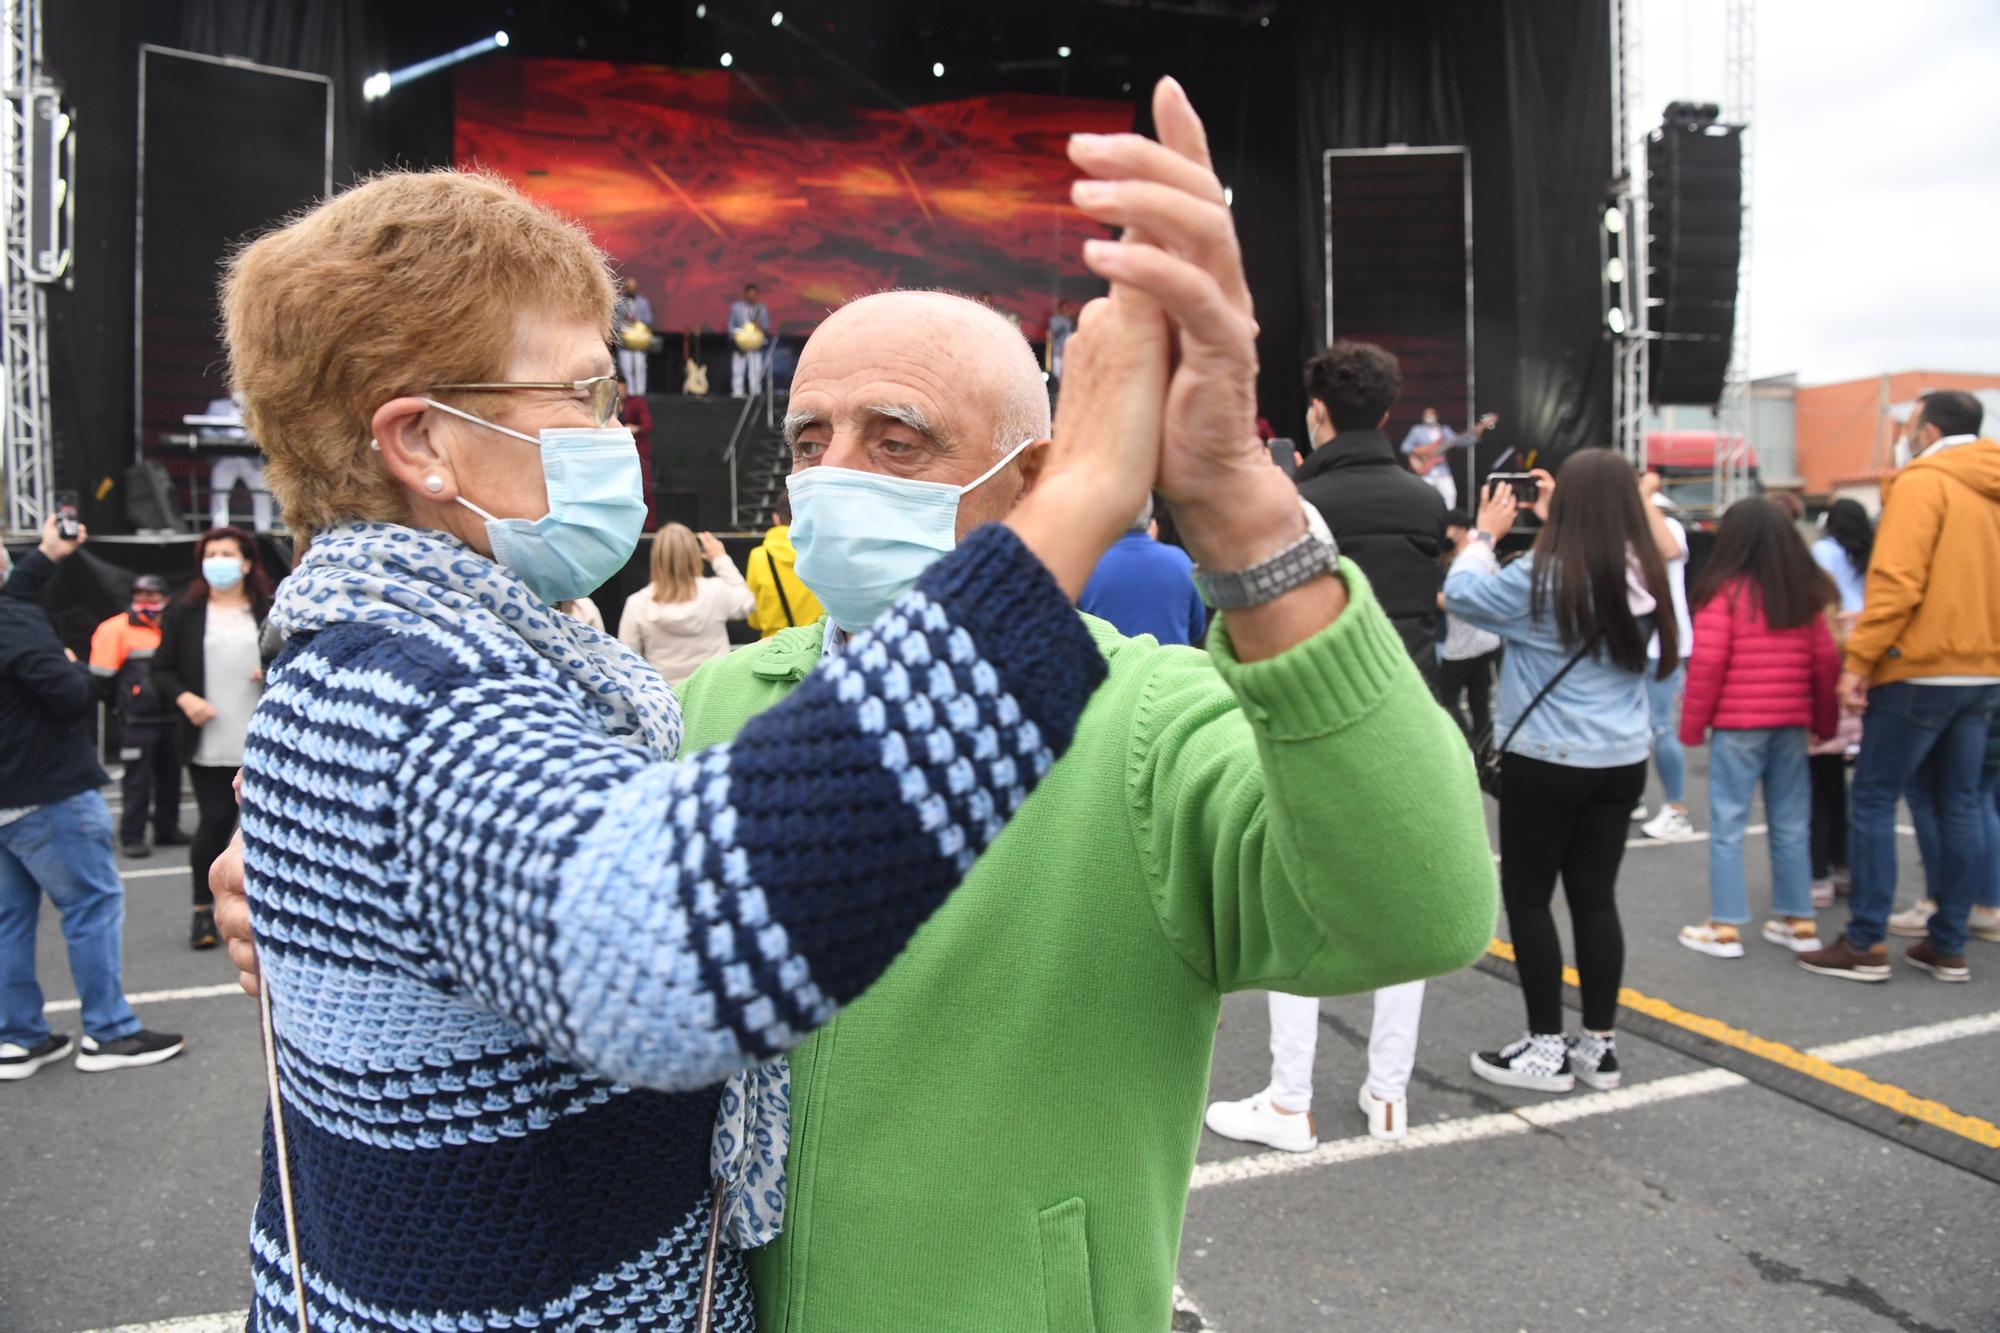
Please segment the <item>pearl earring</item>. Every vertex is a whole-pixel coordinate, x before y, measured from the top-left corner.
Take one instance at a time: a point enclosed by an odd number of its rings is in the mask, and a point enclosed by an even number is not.
[[[427,491],[433,494],[441,492],[445,485],[444,479],[440,476],[434,474],[427,477],[424,484]]]

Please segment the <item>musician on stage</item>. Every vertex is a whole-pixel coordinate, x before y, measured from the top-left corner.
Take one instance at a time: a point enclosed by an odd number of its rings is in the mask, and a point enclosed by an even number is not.
[[[620,374],[630,395],[643,399],[647,391],[648,347],[635,347],[625,344],[627,330],[636,325],[644,327],[646,340],[650,342],[654,315],[648,299],[639,293],[636,280],[628,276],[621,280],[613,314],[613,324],[616,337],[616,356]]]
[[[750,283],[745,286],[741,297],[731,303],[726,321],[734,346],[731,358],[732,396],[738,398],[746,397],[746,383],[752,390],[764,382],[770,352],[769,343],[774,331],[769,308],[761,301],[758,284]]]
[[[1475,446],[1487,430],[1498,424],[1498,415],[1490,413],[1483,415],[1466,432],[1458,433],[1442,424],[1435,407],[1425,407],[1419,423],[1411,427],[1400,446],[1412,471],[1422,477],[1438,491],[1448,509],[1456,508],[1458,492],[1448,451]]]

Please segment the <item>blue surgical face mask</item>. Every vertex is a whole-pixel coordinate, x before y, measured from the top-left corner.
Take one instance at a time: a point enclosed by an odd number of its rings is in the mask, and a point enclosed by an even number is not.
[[[981,476],[965,486],[900,478],[855,469],[815,466],[793,474],[786,480],[793,513],[790,536],[796,552],[796,573],[840,628],[852,632],[867,628],[939,558],[955,548],[959,500],[997,474],[1034,441],[1024,440]]]
[[[499,518],[460,495],[458,502],[482,517],[494,560],[520,577],[536,596],[550,604],[589,595],[618,572],[634,552],[646,515],[641,467],[631,430],[623,427],[549,428],[532,437],[426,398],[430,406],[538,446],[550,509],[541,519]]]
[[[203,579],[212,590],[230,591],[243,581],[246,573],[241,558],[228,556],[208,556],[203,559],[201,566]]]

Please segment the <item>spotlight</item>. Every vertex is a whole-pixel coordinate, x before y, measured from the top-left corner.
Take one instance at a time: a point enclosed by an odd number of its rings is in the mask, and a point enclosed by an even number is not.
[[[1225,207],[1233,206],[1233,187],[1225,185],[1223,189]]]
[[[1064,45],[1057,48],[1057,53],[1060,58],[1066,59],[1070,57],[1071,53],[1071,47]]]
[[[1607,260],[1604,269],[1604,277],[1607,282],[1614,284],[1624,283],[1626,276],[1626,268],[1623,259],[1617,256],[1613,256]]]
[[[1128,93],[1132,91],[1132,84],[1128,81],[1122,83],[1121,87],[1121,91]]]
[[[782,26],[783,22],[784,16],[782,11],[774,11],[771,17],[770,23],[774,28]]]
[[[1270,26],[1271,18],[1267,15],[1260,19],[1260,27],[1267,28]]]
[[[1605,230],[1614,235],[1620,234],[1624,231],[1625,223],[1622,210],[1615,206],[1606,207],[1603,222]]]
[[[726,51],[721,54],[719,64],[724,68],[730,68],[733,64],[733,54]]]
[[[696,5],[695,14],[698,19],[705,19],[707,11],[707,7],[705,3]]]
[[[1621,308],[1613,307],[1605,313],[1605,323],[1610,332],[1615,335],[1622,335],[1626,332],[1627,324],[1625,316]]]
[[[395,89],[425,76],[509,45],[509,35],[504,31],[498,31],[484,38],[438,56],[387,72],[378,72],[364,80],[362,92],[365,100],[379,100]]]
[[[945,72],[945,68],[942,62],[934,62],[931,68],[932,75],[937,78],[942,78]]]

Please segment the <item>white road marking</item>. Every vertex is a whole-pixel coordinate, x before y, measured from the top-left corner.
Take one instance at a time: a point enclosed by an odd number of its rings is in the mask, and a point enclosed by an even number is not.
[[[1987,1014],[1977,1015],[1871,1036],[1862,1037],[1812,1048],[1805,1053],[1833,1063],[1841,1063],[1920,1048],[1944,1042],[2000,1031],[2000,1010]]]
[[[1206,1333],[1223,1333],[1220,1329],[1209,1321],[1205,1313],[1181,1285],[1177,1282],[1174,1287],[1173,1296],[1173,1307],[1176,1314],[1184,1313],[1192,1315],[1195,1319],[1199,1328]]]
[[[1413,1127],[1402,1141],[1380,1141],[1364,1135],[1330,1142],[1302,1154],[1275,1152],[1197,1165],[1191,1183],[1191,1192],[1219,1185],[1291,1174],[1348,1162],[1400,1154],[1427,1148],[1529,1133],[1536,1128],[1691,1096],[1702,1095],[1746,1084],[1748,1079],[1724,1069],[1708,1069],[1615,1090],[1517,1108],[1503,1112]]]
[[[140,870],[125,870],[119,872],[120,878],[126,880],[178,876],[185,878],[191,873],[188,865],[171,867],[159,867]]]
[[[1492,1114],[1413,1127],[1402,1141],[1385,1142],[1362,1136],[1331,1141],[1303,1154],[1275,1152],[1197,1165],[1190,1189],[1288,1174],[1420,1149],[1521,1134],[1533,1129],[1692,1096],[1704,1095],[1746,1084],[1749,1080],[1726,1069],[1711,1069],[1655,1080],[1612,1091],[1556,1099]],[[2000,1031],[2000,1011],[1827,1044],[1805,1053],[1835,1063],[1855,1061]]]
[[[1711,836],[1710,831],[1697,831],[1684,837],[1673,839],[1658,839],[1643,837],[1628,840],[1624,845],[1629,849],[1685,845],[1707,842]],[[1768,824],[1751,824],[1744,829],[1745,836],[1757,836],[1767,834],[1769,830]],[[1896,830],[1900,835],[1915,836],[1914,826],[1898,824]]]
[[[126,997],[129,1003],[135,1005],[204,999],[243,994],[238,985],[231,983],[130,994]],[[49,1002],[44,1005],[44,1013],[75,1011],[81,1008],[81,1000],[74,998]]]
[[[130,1324],[94,1331],[94,1333],[241,1333],[247,1322],[250,1313],[247,1309],[207,1315],[194,1316],[142,1324]]]

